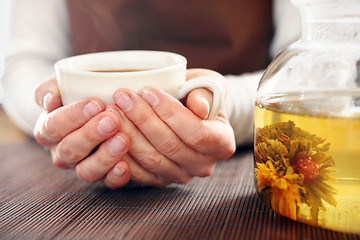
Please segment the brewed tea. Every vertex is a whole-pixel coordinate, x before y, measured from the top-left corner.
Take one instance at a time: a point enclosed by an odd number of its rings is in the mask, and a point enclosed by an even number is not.
[[[255,109],[255,141],[254,145],[255,165],[255,179],[260,197],[273,209],[283,215],[295,220],[335,230],[360,233],[360,125],[359,96],[353,92],[321,92],[317,93],[279,95],[258,100]]]

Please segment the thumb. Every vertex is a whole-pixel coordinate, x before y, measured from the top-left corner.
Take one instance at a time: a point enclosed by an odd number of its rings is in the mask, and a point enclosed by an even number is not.
[[[186,106],[195,114],[200,118],[205,120],[208,116],[213,102],[213,96],[212,92],[208,89],[204,88],[200,88],[194,90],[189,93],[186,102]],[[212,76],[220,80],[218,81],[224,82],[224,77],[220,74],[214,71],[207,69],[202,69],[196,68],[198,69],[188,69],[186,75],[187,80],[191,82],[191,79],[196,78],[202,76]]]
[[[207,118],[210,111],[210,107],[212,104],[212,93],[209,89],[201,88],[191,91],[189,94],[186,101],[186,106],[196,115],[203,120]]]
[[[62,102],[61,98],[57,84],[56,78],[57,77],[53,76],[52,77],[45,81],[39,84],[36,88],[34,94],[35,100],[38,105],[42,107],[45,111],[50,112],[62,106]]]

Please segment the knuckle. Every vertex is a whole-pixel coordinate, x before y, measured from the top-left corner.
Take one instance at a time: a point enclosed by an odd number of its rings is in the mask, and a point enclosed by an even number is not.
[[[83,168],[79,165],[77,165],[75,169],[76,174],[78,177],[79,178],[86,182],[90,183],[94,183],[99,180],[95,178],[91,176],[92,175],[86,173]]]
[[[75,152],[73,147],[67,144],[62,144],[60,143],[57,149],[58,151],[58,155],[57,153],[58,158],[59,158],[64,161],[71,164],[76,163],[81,160],[82,157],[76,152]]]
[[[236,145],[234,140],[232,143],[226,144],[226,146],[224,148],[223,154],[222,158],[225,159],[229,158],[234,154],[236,150]]]
[[[145,168],[149,170],[155,169],[156,168],[160,165],[162,161],[160,156],[158,154],[152,153],[148,153],[150,154],[143,155],[143,157],[141,159],[141,165]]]
[[[155,181],[152,185],[160,187],[165,187],[169,185],[171,183],[169,182],[163,178],[157,175],[156,176]]]
[[[218,150],[217,153],[219,154],[214,155],[215,160],[220,160],[227,159],[232,156],[235,152],[236,151],[236,147],[235,138],[225,138],[217,137],[218,140],[213,142],[214,146],[216,146]]]
[[[206,126],[200,126],[199,128],[192,132],[188,139],[189,139],[190,143],[194,148],[207,155],[212,153],[212,158],[215,160],[226,159],[233,155],[236,150],[236,146],[235,139],[233,133],[229,133],[225,131],[225,132],[217,129],[213,129]]]
[[[210,165],[210,166],[199,168],[198,168],[196,172],[196,176],[203,178],[211,176],[214,171],[214,165]]]
[[[75,111],[75,106],[74,105],[70,105],[69,107],[69,111],[70,111],[74,114],[69,114],[68,119],[71,125],[76,126],[77,126],[81,123],[83,122],[83,114],[78,114],[79,111]],[[72,110],[73,108],[74,110]]]
[[[97,145],[103,140],[100,135],[95,132],[97,131],[86,130],[88,129],[83,129],[80,131],[83,131],[84,137],[85,140],[86,138],[86,141],[92,145],[96,146]]]
[[[177,180],[177,183],[181,184],[185,184],[189,183],[192,179],[194,177],[187,176],[186,177],[182,177]]]
[[[33,131],[35,132],[33,134],[35,139],[40,145],[44,146],[48,145],[48,142],[46,140],[44,135],[42,131]]]
[[[211,137],[207,130],[203,126],[199,126],[197,129],[190,134],[189,139],[190,144],[196,148],[200,148],[202,147],[211,141]]]
[[[148,119],[148,115],[147,114],[143,114],[143,113],[138,115],[137,114],[136,119],[133,120],[134,124],[140,128],[141,128],[141,126],[145,124]]]
[[[159,113],[161,118],[164,122],[172,122],[172,120],[174,117],[179,116],[175,114],[175,109],[177,108],[166,108],[166,111],[162,111]]]
[[[62,138],[62,136],[58,130],[56,126],[57,124],[54,123],[53,118],[49,117],[44,121],[44,124],[41,132],[41,136],[43,136],[51,142],[57,142],[61,140]]]
[[[102,168],[109,168],[115,165],[117,161],[114,161],[114,159],[109,157],[100,157],[97,161],[99,165],[97,166],[102,166]]]
[[[105,186],[109,187],[110,189],[114,190],[121,187],[125,186],[129,181],[130,179],[130,174],[129,176],[123,177],[119,179],[115,179],[107,177],[103,178],[102,182],[103,182]]]
[[[68,168],[67,164],[65,164],[63,160],[56,155],[53,154],[52,157],[52,161],[53,165],[54,165],[58,168],[64,169],[68,169],[69,167]]]
[[[179,151],[180,147],[180,142],[175,138],[165,138],[163,142],[160,143],[158,148],[159,151],[166,156],[172,156],[176,154]]]

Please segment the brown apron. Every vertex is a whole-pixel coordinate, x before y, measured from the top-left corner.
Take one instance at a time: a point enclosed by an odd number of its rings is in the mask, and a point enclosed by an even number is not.
[[[73,51],[75,55],[92,52],[119,50],[159,50],[170,51],[182,54],[188,59],[188,68],[198,67],[212,69],[224,74],[235,74],[262,69],[269,63],[268,50],[272,35],[271,0],[67,0],[70,22]]]

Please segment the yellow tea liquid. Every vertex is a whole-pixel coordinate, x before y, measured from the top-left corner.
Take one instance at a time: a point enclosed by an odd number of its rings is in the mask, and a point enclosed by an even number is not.
[[[360,233],[360,95],[354,92],[316,92],[305,94],[298,94],[280,95],[259,99],[255,108],[255,149],[262,141],[265,147],[261,151],[270,155],[260,160],[255,153],[255,179],[260,197],[277,212],[298,221],[334,230],[356,233]],[[277,124],[290,127],[289,122],[295,126],[300,140],[306,147],[306,136],[315,135],[325,140],[324,144],[329,144],[328,150],[324,150],[326,156],[331,156],[334,165],[321,172],[317,160],[310,164],[317,156],[311,156],[315,151],[311,151],[306,154],[299,154],[287,160],[290,165],[284,170],[276,172],[276,164],[281,163],[281,157],[269,163],[266,159],[276,155],[269,154],[273,151],[267,142],[267,138],[259,138],[259,133],[266,135],[265,131],[275,131],[268,136],[272,136],[282,147],[272,147],[277,151],[285,146],[296,145],[286,134],[291,135],[293,130],[275,130]],[[320,198],[320,205],[311,206],[311,201],[307,203],[307,193],[310,189],[314,190],[315,201]],[[311,187],[314,180],[318,181],[318,187]],[[326,177],[322,178],[321,174],[331,176],[331,180]],[[304,181],[304,175],[308,175],[308,181]],[[305,159],[302,163],[298,162],[300,158]],[[288,176],[298,176],[295,180]],[[335,201],[325,200],[333,197]],[[311,185],[304,190],[304,185]],[[283,153],[278,154],[282,156],[288,156]],[[261,171],[257,166],[263,166]],[[288,171],[286,177],[283,171]],[[303,139],[301,134],[305,134]],[[274,143],[274,139],[269,142]]]

